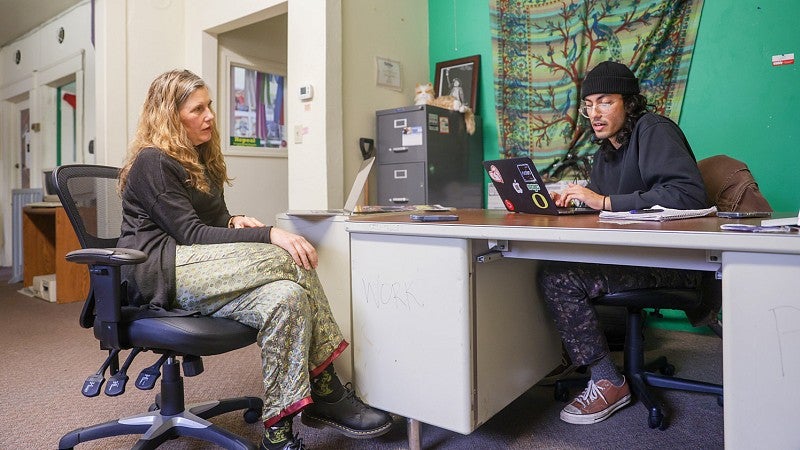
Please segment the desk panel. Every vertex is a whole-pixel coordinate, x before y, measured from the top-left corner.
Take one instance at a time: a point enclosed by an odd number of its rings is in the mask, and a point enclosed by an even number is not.
[[[800,402],[800,391],[796,388],[800,382],[800,292],[800,255],[770,255],[734,252],[724,252],[723,257],[723,371],[725,395],[725,446],[731,449],[800,449],[800,434],[796,422],[797,406]]]
[[[356,234],[351,236],[354,370],[357,390],[366,402],[376,407],[462,433],[470,433],[474,428],[473,404],[474,354],[472,320],[474,306],[472,302],[472,274],[468,241],[460,239],[389,237]]]

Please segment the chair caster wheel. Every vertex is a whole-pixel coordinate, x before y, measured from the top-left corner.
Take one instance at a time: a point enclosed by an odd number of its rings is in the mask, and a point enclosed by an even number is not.
[[[554,391],[554,397],[556,401],[565,402],[569,401],[569,391],[566,387],[556,384]]]
[[[255,423],[259,421],[261,417],[261,411],[256,409],[252,408],[245,411],[243,415],[244,419],[246,423],[251,424]]]
[[[671,364],[666,364],[666,365],[660,368],[659,371],[662,375],[667,376],[674,376],[675,372],[675,366]]]
[[[657,428],[661,430],[666,430],[667,424],[663,414],[657,411],[651,411],[648,420],[648,424],[651,429]]]
[[[155,411],[160,409],[160,403],[161,399],[160,394],[156,394],[154,402],[148,407],[148,411],[151,412]]]

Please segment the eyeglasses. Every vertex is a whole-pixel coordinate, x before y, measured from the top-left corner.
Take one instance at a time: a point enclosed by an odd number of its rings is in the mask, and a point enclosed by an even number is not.
[[[615,102],[600,102],[591,106],[582,103],[579,108],[579,112],[583,117],[588,118],[590,117],[590,113],[596,109],[600,114],[606,114],[611,111],[611,108]]]

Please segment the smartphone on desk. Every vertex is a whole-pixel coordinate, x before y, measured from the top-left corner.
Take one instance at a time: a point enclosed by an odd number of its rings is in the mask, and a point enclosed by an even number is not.
[[[427,214],[429,215],[421,214],[411,214],[410,217],[412,221],[427,222],[453,221],[457,221],[459,218],[459,216],[454,214]]]
[[[770,212],[734,211],[717,211],[717,216],[721,218],[731,218],[735,219],[746,218],[758,218],[771,217],[772,213]]]

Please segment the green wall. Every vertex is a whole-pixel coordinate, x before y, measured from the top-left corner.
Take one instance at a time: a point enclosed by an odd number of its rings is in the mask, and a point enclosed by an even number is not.
[[[744,161],[749,165],[765,195],[776,210],[797,212],[800,207],[800,189],[794,176],[800,174],[800,86],[799,61],[793,65],[773,67],[770,59],[774,54],[794,53],[800,58],[800,34],[797,30],[797,19],[800,15],[800,3],[795,0],[773,0],[766,2],[744,0],[735,2],[705,1],[680,122],[698,158],[724,153]],[[429,0],[429,51],[432,82],[436,63],[480,53],[482,61],[477,112],[483,117],[484,152],[487,159],[498,156],[498,146],[494,95],[493,62],[490,23],[490,0]]]

